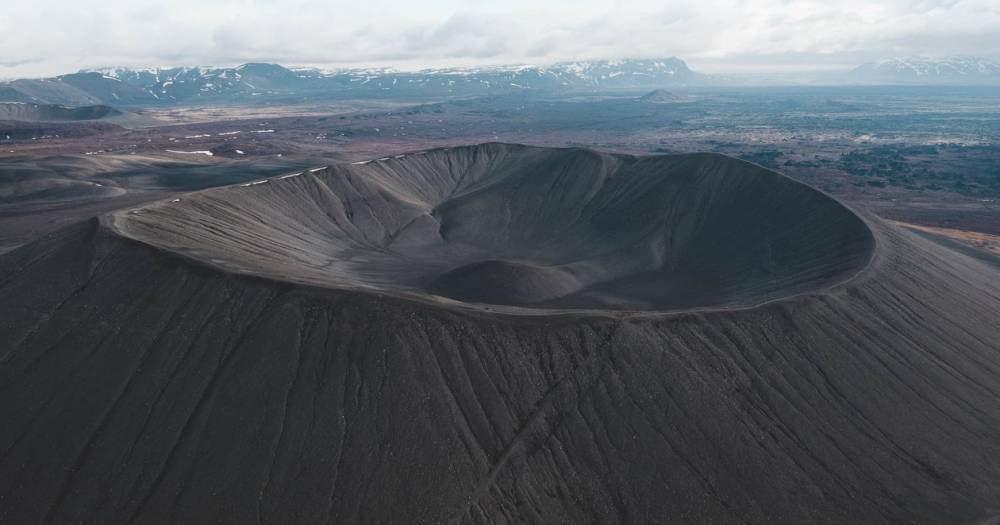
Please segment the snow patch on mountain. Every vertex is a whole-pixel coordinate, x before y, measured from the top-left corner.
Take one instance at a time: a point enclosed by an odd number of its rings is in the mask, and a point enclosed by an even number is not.
[[[910,83],[978,83],[1000,81],[1000,62],[984,58],[964,56],[955,56],[951,57],[896,57],[863,64],[852,71],[852,78],[864,81],[887,82],[896,81]]]

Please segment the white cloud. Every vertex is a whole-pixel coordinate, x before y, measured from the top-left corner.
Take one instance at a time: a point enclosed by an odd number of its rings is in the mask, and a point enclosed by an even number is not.
[[[781,68],[851,62],[897,54],[980,54],[993,51],[1000,40],[1000,3],[995,0],[843,0],[703,0],[699,2],[513,1],[509,2],[441,0],[420,3],[405,1],[237,0],[81,0],[10,1],[0,12],[0,76],[44,75],[106,65],[218,65],[255,61],[321,65],[396,65],[406,67],[449,64],[537,62],[576,58],[681,56],[697,68],[723,70],[749,64]]]

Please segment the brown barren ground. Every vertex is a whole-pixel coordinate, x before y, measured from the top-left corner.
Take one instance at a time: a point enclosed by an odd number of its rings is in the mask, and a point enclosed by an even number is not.
[[[942,236],[949,238],[967,245],[990,253],[1000,257],[1000,236],[985,233],[948,228],[934,227],[925,226],[898,221],[889,221],[895,224],[910,229]]]

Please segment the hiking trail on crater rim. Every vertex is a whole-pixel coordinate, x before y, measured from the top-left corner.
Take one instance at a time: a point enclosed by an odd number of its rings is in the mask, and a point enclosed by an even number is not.
[[[87,220],[0,256],[0,523],[343,522],[484,523],[530,522],[977,523],[1000,512],[1000,270],[877,218],[858,215],[829,196],[762,167],[720,155],[696,154],[641,157],[499,144],[427,150],[196,192]]]

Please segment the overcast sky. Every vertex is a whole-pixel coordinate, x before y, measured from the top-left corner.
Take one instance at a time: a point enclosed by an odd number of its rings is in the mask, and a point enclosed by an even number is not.
[[[876,58],[905,55],[996,55],[1000,50],[1000,0],[745,0],[655,1],[431,0],[427,1],[211,0],[4,0],[0,15],[0,77],[44,76],[103,66],[233,65],[250,61],[270,61],[287,65],[352,66],[386,65],[408,68],[482,64],[545,63],[567,59],[679,56],[694,69],[706,72],[741,72],[839,68]]]

